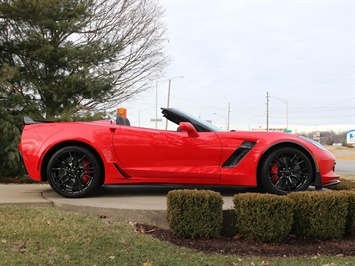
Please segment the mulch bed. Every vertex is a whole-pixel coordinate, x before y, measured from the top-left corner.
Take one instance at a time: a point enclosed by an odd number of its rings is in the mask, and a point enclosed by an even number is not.
[[[170,242],[177,246],[185,247],[206,253],[216,253],[228,255],[248,256],[271,257],[291,257],[314,256],[355,256],[355,236],[345,236],[341,239],[323,240],[313,240],[292,236],[288,236],[280,242],[274,243],[262,243],[248,240],[242,237],[228,238],[222,237],[211,239],[198,238],[190,239],[182,238],[176,235],[170,230],[164,230],[154,226],[138,224],[136,226],[138,232],[146,234],[150,234],[157,239]]]

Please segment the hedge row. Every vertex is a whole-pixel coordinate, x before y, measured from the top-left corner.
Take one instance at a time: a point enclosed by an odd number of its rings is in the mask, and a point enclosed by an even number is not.
[[[232,211],[234,215],[233,225],[239,234],[249,239],[265,242],[278,241],[290,234],[312,238],[325,239],[339,237],[345,234],[355,235],[355,191],[306,192],[290,193],[287,197],[268,194],[250,193],[233,195],[234,208]],[[168,192],[168,202],[167,217],[170,228],[178,235],[184,237],[218,237],[222,227],[223,216],[222,211],[223,200],[221,195],[217,192],[201,190],[176,190]]]
[[[345,190],[354,190],[355,192],[355,181],[350,180],[342,178],[338,179],[341,181],[340,183],[331,187],[332,190],[338,190],[336,191],[340,190],[342,191]]]

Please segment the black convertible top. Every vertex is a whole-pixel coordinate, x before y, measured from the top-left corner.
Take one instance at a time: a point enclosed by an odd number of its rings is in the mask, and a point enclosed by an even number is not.
[[[180,110],[175,108],[162,108],[161,107],[163,116],[170,121],[178,125],[179,125],[180,122],[188,122],[192,124],[195,128],[197,132],[213,132],[222,131],[221,129],[202,119],[195,117]]]

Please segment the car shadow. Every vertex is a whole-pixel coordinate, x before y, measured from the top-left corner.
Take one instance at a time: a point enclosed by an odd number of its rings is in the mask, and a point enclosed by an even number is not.
[[[203,186],[181,185],[103,185],[90,194],[90,197],[101,197],[124,196],[167,196],[168,192],[174,190],[192,189],[205,190],[211,190],[219,193],[223,196],[232,196],[235,194],[253,192],[263,193],[262,189],[253,187],[248,187],[214,186]]]

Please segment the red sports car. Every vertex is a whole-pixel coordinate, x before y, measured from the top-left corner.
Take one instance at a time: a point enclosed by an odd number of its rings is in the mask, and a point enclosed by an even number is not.
[[[102,185],[117,184],[158,184],[242,186],[262,186],[267,192],[282,195],[290,192],[306,190],[311,184],[317,188],[338,183],[339,176],[334,173],[335,157],[321,145],[310,139],[292,134],[268,132],[233,131],[225,132],[209,123],[173,108],[162,108],[163,116],[177,125],[177,131],[160,130],[130,126],[128,119],[118,115],[115,122],[109,120],[92,122],[46,122],[33,120],[27,117],[24,118],[24,127],[19,148],[27,173],[33,180],[48,181],[54,191],[65,197],[83,197]]]

